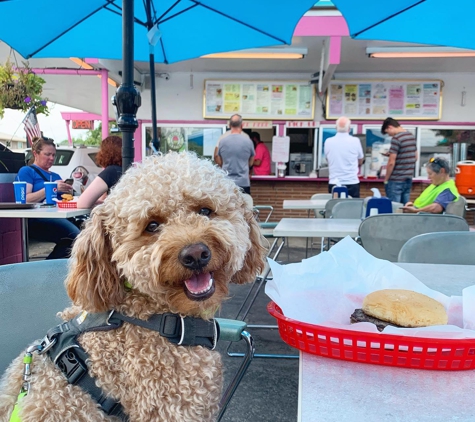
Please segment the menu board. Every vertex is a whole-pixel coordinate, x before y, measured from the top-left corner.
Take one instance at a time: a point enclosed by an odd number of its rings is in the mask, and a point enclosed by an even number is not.
[[[237,113],[246,119],[269,120],[273,119],[304,120],[314,120],[314,87],[306,81],[242,81],[206,80],[204,94],[204,118],[223,119],[229,119],[231,115]]]
[[[407,120],[438,120],[441,116],[442,80],[427,81],[423,80],[389,80],[361,81],[341,80],[331,82],[327,92],[326,119],[336,119],[343,115],[351,118],[365,120],[380,120],[390,117]]]

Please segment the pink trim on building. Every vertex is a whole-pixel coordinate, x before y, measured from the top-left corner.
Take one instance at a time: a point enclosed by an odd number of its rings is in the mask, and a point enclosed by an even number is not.
[[[348,26],[344,18],[340,16],[304,16],[298,23],[295,29],[293,36],[349,36],[349,31]]]

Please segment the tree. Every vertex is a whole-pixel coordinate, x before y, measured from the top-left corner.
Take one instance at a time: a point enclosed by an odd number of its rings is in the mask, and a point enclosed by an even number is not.
[[[100,123],[97,128],[88,131],[83,139],[79,138],[77,139],[73,138],[73,145],[97,146],[100,146],[102,139],[102,123]],[[111,133],[111,128],[116,127],[116,122],[112,120],[109,124],[109,133]],[[114,134],[121,137],[123,135],[119,132]]]

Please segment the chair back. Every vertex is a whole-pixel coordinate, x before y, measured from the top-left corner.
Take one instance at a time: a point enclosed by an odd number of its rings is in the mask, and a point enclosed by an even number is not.
[[[337,218],[346,219],[361,219],[363,212],[363,199],[350,199],[348,200],[342,200],[336,203],[332,209],[331,218],[339,219]]]
[[[460,265],[475,265],[475,232],[455,231],[453,232],[447,232],[429,233],[418,235],[408,240],[401,249],[398,256],[398,262],[417,263],[447,264]]]
[[[0,374],[2,374],[11,361],[21,353],[30,343],[45,336],[47,330],[62,322],[55,314],[71,304],[70,300],[66,293],[64,282],[68,269],[68,260],[63,259],[22,263],[0,266]]]
[[[334,186],[332,189],[332,197],[335,198],[347,198],[349,197],[348,188],[345,186]]]
[[[467,202],[465,197],[459,195],[459,199],[457,201],[451,202],[447,205],[445,210],[445,214],[454,215],[456,215],[464,218],[465,216]]]
[[[341,202],[352,202],[356,201],[356,203],[363,205],[363,199],[357,198],[343,198],[339,199],[331,199],[326,203],[325,208],[323,214],[325,218],[332,218],[333,212],[335,205]],[[362,216],[358,217],[359,218]]]
[[[310,199],[313,200],[328,200],[332,199],[332,194],[330,193],[319,193],[312,195]],[[324,216],[324,210],[314,210],[315,219],[316,218],[323,218]]]
[[[362,221],[359,230],[359,234],[360,240],[364,248],[375,257],[388,260],[393,262],[397,261],[399,252],[406,241],[415,236],[424,233],[454,231],[468,231],[469,227],[465,219],[457,216],[437,214],[381,214],[379,215],[371,216]]]
[[[405,205],[399,202],[392,202],[392,212],[394,213],[398,212],[396,211],[398,210],[404,206]]]
[[[332,194],[330,193],[315,193],[317,194],[313,194],[310,199],[312,200],[323,199],[332,199]]]
[[[366,203],[366,208],[365,217],[372,215],[389,213],[393,213],[393,209],[392,202],[387,197],[383,197],[379,198],[371,197]]]

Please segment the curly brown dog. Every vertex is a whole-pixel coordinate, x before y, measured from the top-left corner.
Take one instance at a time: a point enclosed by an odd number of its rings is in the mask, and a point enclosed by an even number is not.
[[[262,269],[265,255],[259,228],[239,189],[220,169],[192,154],[169,153],[163,156],[150,158],[128,170],[103,204],[94,209],[91,219],[74,244],[66,287],[74,305],[61,314],[66,321],[84,311],[95,313],[115,310],[126,316],[147,320],[154,314],[172,313],[208,320],[212,319],[228,295],[228,283],[250,283]],[[120,402],[130,421],[210,421],[216,417],[222,388],[222,371],[220,353],[201,346],[180,346],[172,343],[155,331],[125,322],[120,328],[103,332],[87,332],[79,336],[79,343],[89,356],[87,365],[98,386],[109,396]],[[20,402],[20,418],[22,422],[115,421],[116,417],[106,415],[82,388],[68,383],[64,375],[45,354],[34,354],[30,390]],[[0,387],[0,421],[8,421],[22,386],[23,355],[16,358],[4,375]]]

